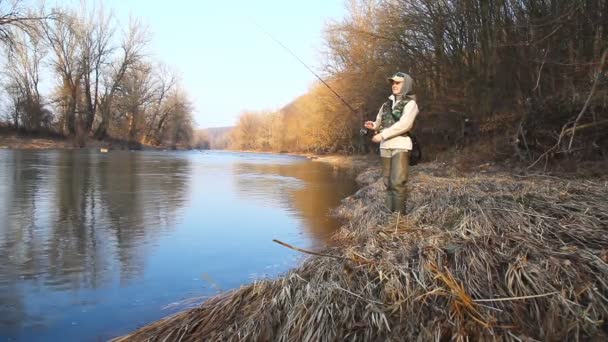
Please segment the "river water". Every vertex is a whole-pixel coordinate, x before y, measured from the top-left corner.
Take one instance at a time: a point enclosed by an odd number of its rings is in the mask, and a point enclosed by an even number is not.
[[[201,152],[141,152],[113,151],[103,154],[96,151],[22,151],[0,150],[0,293],[0,341],[100,341],[123,334],[194,304],[193,298],[204,298],[262,278],[274,277],[296,265],[304,256],[271,241],[277,239],[304,248],[320,248],[339,225],[327,214],[343,198],[353,193],[356,185],[352,174],[327,165],[292,156],[209,151]]]

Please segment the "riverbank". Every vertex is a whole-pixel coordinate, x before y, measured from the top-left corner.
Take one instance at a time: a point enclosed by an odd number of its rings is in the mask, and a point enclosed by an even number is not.
[[[496,170],[485,170],[462,174],[443,164],[421,164],[412,169],[407,215],[403,217],[384,211],[382,196],[383,187],[378,166],[362,171],[357,179],[362,188],[334,211],[345,222],[331,245],[282,277],[272,280],[264,280],[215,296],[195,308],[151,324],[114,341],[213,340],[432,340],[468,338],[472,339],[537,340],[605,339],[607,334],[608,300],[608,184],[605,178],[580,180],[542,175],[519,175]]]
[[[79,149],[80,147],[76,146],[72,140],[66,138],[38,136],[25,135],[21,135],[14,133],[0,133],[0,149],[34,150],[59,149]],[[111,149],[124,150],[128,149],[128,142],[124,141],[114,140],[101,141],[93,139],[87,140],[84,148],[91,149],[98,149],[102,148]],[[168,148],[166,147],[160,147],[141,144],[141,150],[163,150]]]
[[[72,142],[66,139],[46,137],[39,137],[23,136],[12,133],[0,134],[0,149],[70,149],[74,148]]]

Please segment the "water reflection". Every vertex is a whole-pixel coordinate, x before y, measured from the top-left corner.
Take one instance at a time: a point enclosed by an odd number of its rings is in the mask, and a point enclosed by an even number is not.
[[[339,223],[329,215],[329,210],[337,206],[340,200],[353,192],[354,186],[352,171],[335,168],[323,163],[300,161],[282,163],[252,163],[242,162],[234,164],[233,171],[237,176],[237,190],[241,196],[288,208],[293,214],[298,216],[305,221],[303,225],[317,247],[324,245],[329,237],[338,228]]]
[[[189,161],[185,158],[173,158],[165,159],[150,155],[117,152],[109,156],[87,152],[8,152],[1,157],[0,182],[2,186],[0,200],[0,257],[3,261],[0,266],[0,330],[19,327],[24,320],[36,322],[42,319],[24,316],[23,291],[70,290],[102,287],[118,275],[122,283],[139,276],[144,267],[146,246],[152,242],[159,232],[172,226],[176,210],[184,205],[189,175]]]
[[[44,163],[44,155],[27,156],[19,154],[11,154],[7,161],[0,164],[0,207],[0,219],[2,223],[0,231],[0,257],[3,262],[0,265],[0,323],[2,327],[9,326],[12,322],[25,320],[25,306],[22,299],[21,289],[17,283],[20,279],[31,278],[32,271],[44,269],[39,261],[38,254],[43,244],[37,230],[35,215],[40,204],[36,198],[45,184],[40,165]],[[30,179],[34,181],[28,185]]]
[[[215,293],[200,274],[207,274],[224,290],[249,282],[254,275],[274,276],[292,267],[300,254],[272,243],[271,239],[276,238],[304,247],[321,244],[339,225],[326,214],[344,197],[352,193],[355,185],[352,176],[323,164],[292,157],[228,153],[200,153],[114,152],[103,154],[93,151],[0,151],[0,259],[0,340],[104,340],[125,333],[168,314],[162,307],[178,300]]]

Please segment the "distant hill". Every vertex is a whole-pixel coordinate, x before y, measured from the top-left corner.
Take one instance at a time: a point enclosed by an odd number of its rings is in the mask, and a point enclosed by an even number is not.
[[[227,127],[214,127],[201,129],[197,130],[196,135],[203,137],[209,142],[209,149],[226,149],[228,145],[230,133],[234,126],[229,126]]]
[[[211,135],[218,136],[218,135],[222,135],[228,132],[234,128],[234,126],[228,126],[224,127],[214,127],[201,129],[201,131],[204,131]]]

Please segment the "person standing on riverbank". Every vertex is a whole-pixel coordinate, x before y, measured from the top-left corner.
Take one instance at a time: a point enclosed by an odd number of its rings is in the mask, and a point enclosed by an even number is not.
[[[395,212],[405,213],[405,205],[407,194],[407,183],[410,152],[413,148],[413,142],[408,133],[412,128],[415,119],[419,111],[413,91],[413,80],[407,73],[397,72],[387,79],[391,85],[392,95],[389,96],[389,100],[381,106],[375,121],[368,121],[364,123],[364,127],[378,132],[373,136],[372,141],[380,144],[380,152],[382,163],[382,175],[386,190],[386,206],[390,211]]]

